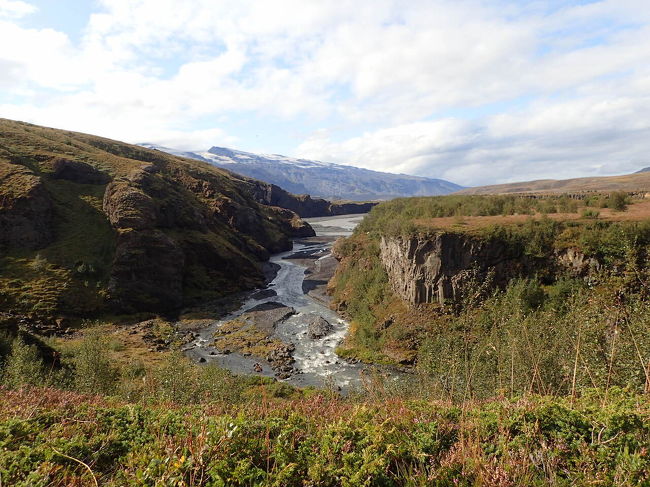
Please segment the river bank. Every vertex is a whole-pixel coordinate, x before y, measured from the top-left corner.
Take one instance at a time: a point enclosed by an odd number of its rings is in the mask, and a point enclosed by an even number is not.
[[[338,237],[350,235],[364,215],[347,215],[338,217],[315,218],[307,220],[316,229],[317,236],[294,241],[294,248],[290,251],[275,255],[269,261],[276,274],[266,287],[247,294],[239,308],[196,331],[196,339],[184,348],[187,355],[197,362],[217,364],[237,374],[254,374],[278,378],[297,386],[331,387],[349,389],[360,385],[370,366],[348,362],[338,357],[335,351],[348,332],[349,324],[329,308],[329,297],[326,292],[327,283],[335,271],[337,262],[331,255],[331,246]]]

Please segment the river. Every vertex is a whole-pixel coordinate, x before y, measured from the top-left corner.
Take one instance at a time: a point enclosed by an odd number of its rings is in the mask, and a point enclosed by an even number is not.
[[[360,386],[369,366],[348,362],[338,357],[335,350],[348,332],[349,324],[327,306],[327,299],[324,293],[324,287],[336,264],[330,253],[332,244],[336,237],[350,235],[364,215],[343,215],[343,216],[306,219],[317,233],[317,237],[295,240],[293,250],[272,256],[270,263],[277,265],[277,274],[264,290],[253,291],[246,296],[243,305],[234,312],[199,331],[197,338],[186,353],[195,360],[216,364],[238,374],[275,376],[271,364],[259,357],[246,356],[236,353],[219,353],[211,346],[215,331],[225,323],[238,317],[263,303],[276,303],[293,308],[296,313],[275,326],[273,337],[294,345],[294,373],[284,380],[288,383],[299,386],[331,387],[346,390]],[[316,317],[322,317],[333,326],[332,332],[320,339],[308,338],[308,324]]]

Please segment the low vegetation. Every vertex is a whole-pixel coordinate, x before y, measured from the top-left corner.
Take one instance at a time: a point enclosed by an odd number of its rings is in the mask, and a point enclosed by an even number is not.
[[[16,486],[59,485],[139,485],[318,486],[575,485],[642,485],[649,481],[650,461],[647,448],[650,437],[650,413],[646,398],[615,388],[604,401],[596,392],[573,400],[533,396],[487,403],[466,403],[461,407],[439,401],[408,400],[385,396],[342,399],[321,395],[295,400],[260,397],[254,402],[183,406],[169,402],[158,405],[143,405],[49,389],[22,389],[0,393],[0,472],[4,484]]]

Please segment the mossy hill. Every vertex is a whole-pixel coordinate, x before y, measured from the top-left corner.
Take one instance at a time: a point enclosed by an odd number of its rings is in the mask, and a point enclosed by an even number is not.
[[[260,285],[264,280],[263,263],[272,253],[290,249],[292,237],[313,235],[313,230],[290,210],[263,204],[270,186],[199,162],[91,135],[53,129],[7,120],[0,120],[0,305],[3,312],[46,320],[64,316],[87,317],[107,312],[128,313],[138,311],[162,312]]]

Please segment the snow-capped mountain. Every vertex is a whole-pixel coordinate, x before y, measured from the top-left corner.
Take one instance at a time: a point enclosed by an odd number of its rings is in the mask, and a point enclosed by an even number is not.
[[[362,200],[377,200],[408,196],[426,196],[448,194],[463,188],[449,181],[399,174],[394,174],[375,171],[345,165],[294,158],[272,154],[257,154],[214,146],[207,151],[183,151],[147,143],[142,143],[144,147],[163,151],[174,155],[201,160],[249,177],[275,184],[292,193],[299,194],[307,194],[328,199]]]

